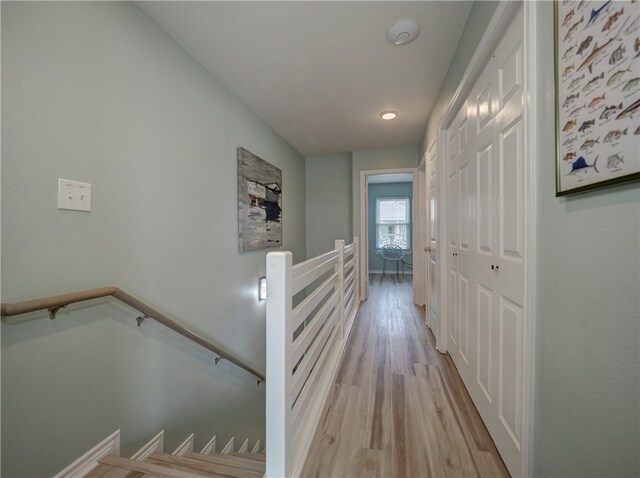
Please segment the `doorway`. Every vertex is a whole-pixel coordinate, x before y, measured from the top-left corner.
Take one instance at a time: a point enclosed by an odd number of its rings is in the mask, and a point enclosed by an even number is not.
[[[366,300],[369,292],[369,280],[372,273],[381,277],[394,275],[397,281],[412,282],[413,302],[419,305],[424,305],[424,269],[420,266],[423,223],[423,203],[418,182],[418,168],[403,168],[399,169],[361,171],[360,182],[360,222],[362,258],[361,263],[361,300]]]

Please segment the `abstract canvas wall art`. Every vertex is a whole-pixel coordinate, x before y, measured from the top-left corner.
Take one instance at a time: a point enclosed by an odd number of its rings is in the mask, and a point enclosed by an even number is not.
[[[282,173],[280,169],[241,147],[237,149],[238,179],[238,202],[239,252],[246,252],[282,246]]]

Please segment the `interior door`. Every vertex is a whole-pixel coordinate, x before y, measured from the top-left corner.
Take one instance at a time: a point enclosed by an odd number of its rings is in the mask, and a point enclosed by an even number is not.
[[[427,217],[426,263],[427,279],[427,287],[426,296],[427,300],[426,313],[426,323],[431,329],[436,339],[436,344],[440,336],[440,329],[438,321],[438,279],[437,268],[438,264],[437,255],[438,220],[437,213],[437,144],[434,142],[427,153],[427,160],[425,165],[426,187]]]
[[[449,146],[455,154],[450,153],[447,187],[447,224],[456,223],[448,231],[448,265],[449,277],[447,294],[451,325],[449,351],[462,379],[508,468],[513,475],[520,475],[522,467],[523,344],[525,291],[525,212],[524,208],[525,194],[523,127],[523,12],[521,7],[472,89],[465,104],[449,129]]]
[[[526,192],[524,171],[526,166],[524,146],[523,39],[523,7],[519,12],[496,50],[497,89],[495,125],[496,156],[495,193],[496,250],[493,263],[482,265],[495,281],[494,300],[496,310],[494,320],[496,325],[495,346],[497,357],[493,369],[496,385],[496,399],[492,404],[495,441],[501,444],[500,451],[512,474],[519,473],[522,463],[523,406],[524,342],[525,276],[525,208]]]

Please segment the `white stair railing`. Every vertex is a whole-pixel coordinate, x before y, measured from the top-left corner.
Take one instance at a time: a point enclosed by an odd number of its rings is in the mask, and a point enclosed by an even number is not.
[[[359,306],[358,238],[354,236],[354,242],[346,247],[344,240],[336,240],[334,250],[295,265],[290,252],[274,252],[267,254],[267,375],[269,379],[266,383],[266,440],[269,448],[266,459],[266,477],[289,477],[299,475],[301,471],[335,375]],[[303,291],[307,295],[294,307],[294,296]]]

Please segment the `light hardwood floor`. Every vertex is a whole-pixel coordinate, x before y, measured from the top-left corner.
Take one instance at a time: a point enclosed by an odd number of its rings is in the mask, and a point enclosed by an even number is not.
[[[509,477],[508,473],[450,358],[436,351],[433,337],[423,323],[424,311],[413,304],[411,276],[373,274],[370,280],[370,297],[360,308],[333,390],[329,397],[302,473],[304,477],[442,477],[464,476]]]

